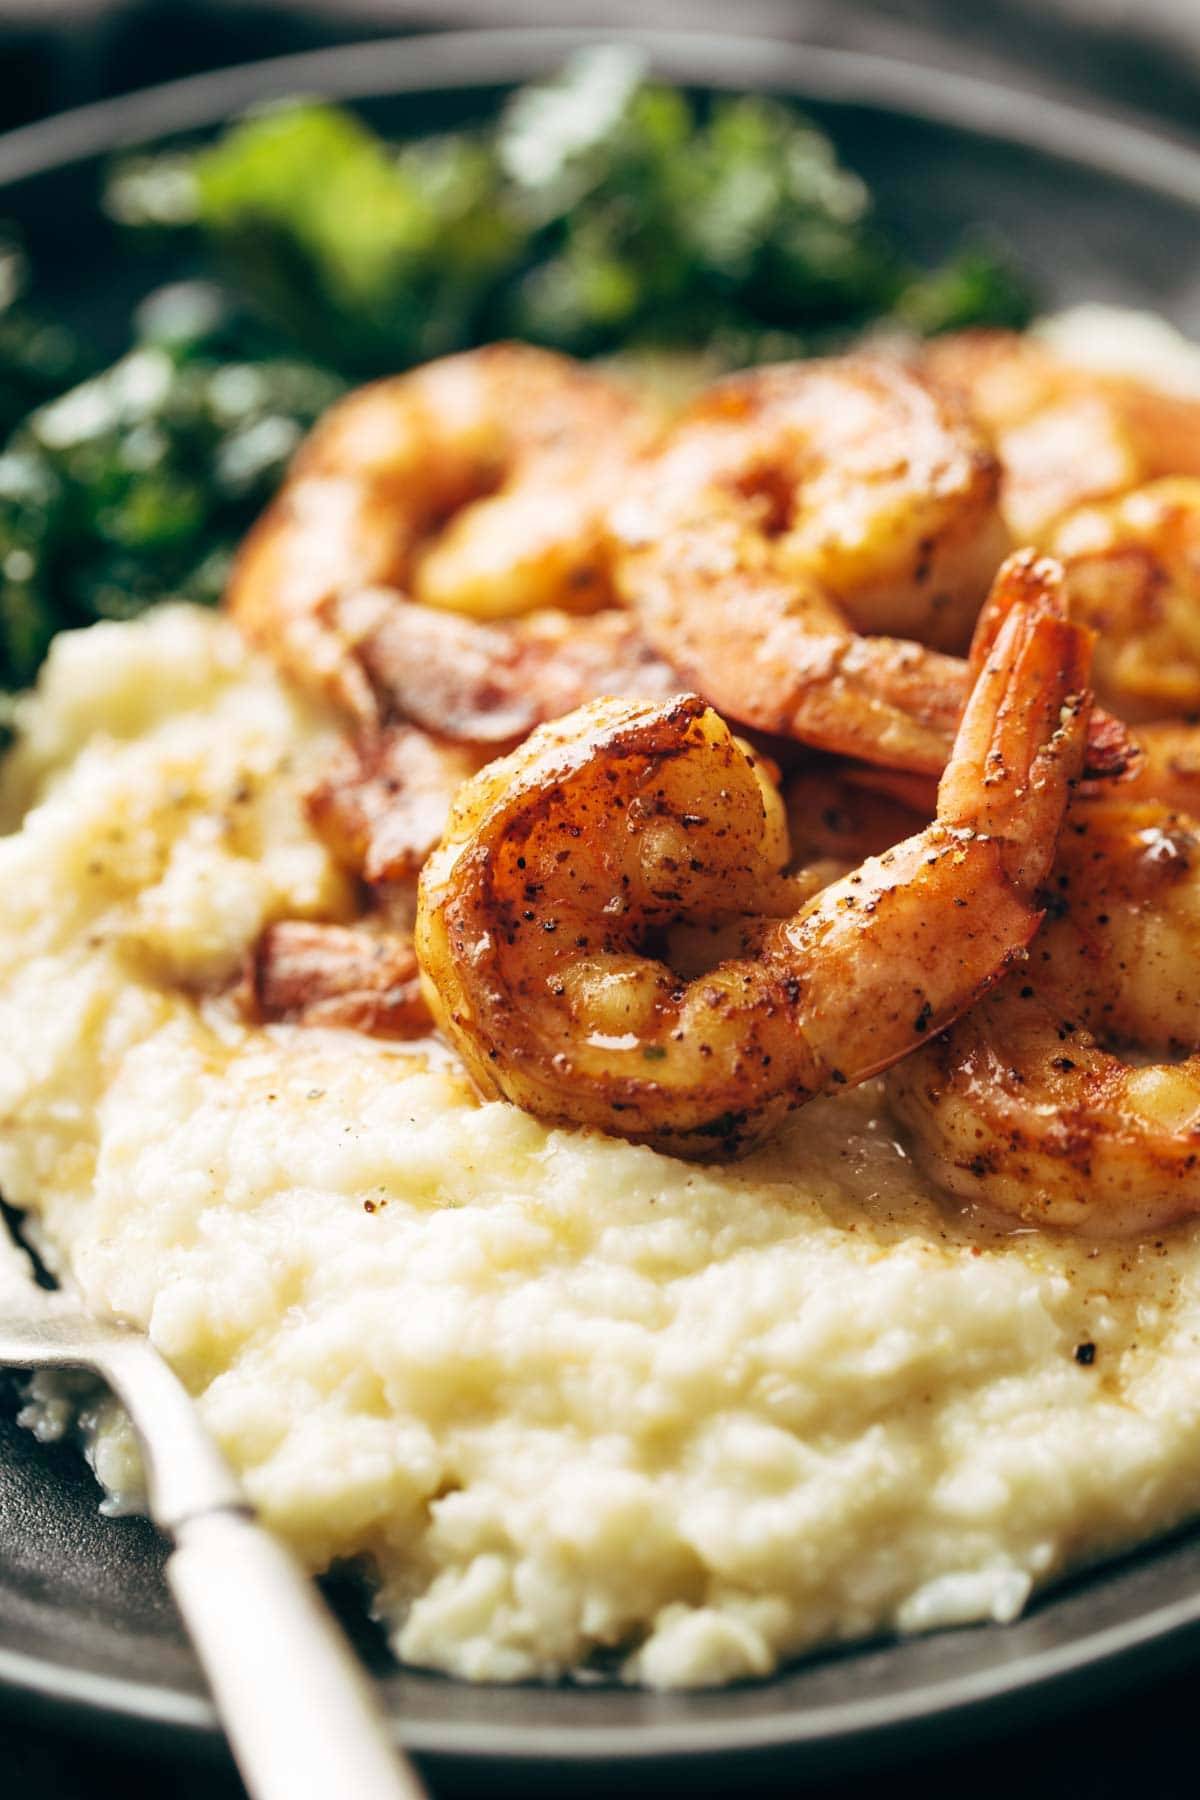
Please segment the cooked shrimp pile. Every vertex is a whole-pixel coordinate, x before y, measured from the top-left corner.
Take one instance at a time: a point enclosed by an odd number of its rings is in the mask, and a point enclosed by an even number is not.
[[[935,340],[920,357],[923,371],[958,397],[994,446],[1002,467],[1001,508],[1012,536],[1022,541],[1039,541],[1048,528],[1082,504],[1122,493],[1163,476],[1200,476],[1200,400],[1175,395],[1127,377],[1104,374],[1069,361],[1034,337],[981,328]]]
[[[440,361],[357,391],[331,409],[301,448],[285,488],[243,546],[226,598],[227,607],[251,639],[263,643],[291,676],[373,722],[389,705],[357,660],[354,628],[341,618],[344,600],[375,586],[476,619],[516,616],[542,606],[589,610],[603,604],[609,589],[603,520],[633,453],[647,440],[651,425],[635,399],[616,384],[560,356],[523,346],[498,345]]]
[[[1159,1230],[1200,1210],[1200,995],[1196,975],[1196,948],[1200,932],[1200,827],[1156,801],[1081,799],[1072,807],[1054,873],[1061,901],[1039,934],[1027,966],[889,1078],[892,1105],[912,1131],[923,1164],[951,1191],[1024,1221],[1120,1235]]]
[[[723,712],[745,726],[886,767],[937,774],[944,768],[968,692],[965,663],[931,646],[943,642],[963,648],[1009,542],[997,506],[1001,468],[955,400],[895,361],[860,355],[759,369],[718,382],[684,414],[614,517],[618,588],[650,639]],[[1102,771],[1120,761],[1125,738],[1101,718],[1092,734],[1088,765]]]
[[[923,372],[952,389],[993,444],[1003,470],[999,505],[1013,539],[1049,550],[1065,563],[1073,617],[1092,626],[1097,635],[1094,675],[1097,698],[1123,718],[1138,721],[1200,710],[1200,401],[1072,365],[1033,338],[979,330],[940,340],[923,355]]]
[[[862,1081],[899,1058],[965,1008],[1020,956],[1039,921],[1035,891],[1048,871],[1068,791],[1082,764],[1087,720],[1085,636],[1043,608],[1014,606],[972,693],[939,793],[936,822],[791,911],[780,869],[782,848],[754,762],[714,711],[694,695],[661,705],[600,701],[534,733],[525,745],[469,782],[458,796],[447,835],[423,872],[416,945],[434,1012],[479,1084],[549,1118],[600,1127],[685,1154],[740,1150],[813,1095]],[[689,981],[657,946],[677,922],[741,925],[744,947]]]
[[[344,719],[344,748],[308,796],[309,818],[364,890],[362,923],[278,925],[265,934],[242,990],[254,1015],[407,1035],[439,1026],[481,1088],[564,1125],[594,1127],[690,1157],[740,1153],[806,1100],[891,1068],[890,1093],[920,1159],[954,1194],[1037,1221],[1100,1233],[1152,1227],[1193,1210],[1191,1056],[1200,1052],[1186,969],[1193,811],[1200,812],[1200,599],[1200,404],[1074,366],[1034,339],[971,332],[911,357],[868,353],[755,370],[717,382],[668,422],[606,375],[516,344],[456,357],[349,395],[316,430],[241,555],[226,603],[245,631]],[[1132,956],[1153,969],[1161,1006],[1127,974]]]
[[[1032,1224],[1117,1236],[1160,1230],[1200,1210],[1200,989],[1194,970],[1200,914],[1200,822],[1186,810],[1197,780],[1192,728],[1166,725],[1150,731],[1135,778],[1080,793],[1069,808],[1048,893],[1048,915],[1025,967],[887,1079],[890,1100],[924,1167],[951,1192]]]
[[[716,704],[741,723],[886,765],[938,770],[944,765],[965,697],[962,664],[931,646],[962,649],[1006,544],[998,507],[999,466],[961,411],[901,365],[866,356],[758,370],[720,382],[687,410],[641,483],[615,514],[620,591],[648,634]],[[860,628],[902,635],[859,636]]]
[[[247,636],[270,652],[286,675],[333,704],[348,722],[345,748],[308,798],[311,821],[351,870],[361,877],[405,964],[415,876],[445,827],[453,795],[465,777],[541,723],[597,695],[618,691],[657,699],[678,689],[679,680],[623,611],[596,611],[612,596],[605,518],[635,455],[653,439],[655,422],[624,387],[563,357],[521,345],[495,345],[360,389],[333,408],[302,447],[285,488],[243,545],[225,603]],[[401,981],[399,1000],[376,995],[389,961],[376,932],[367,946],[308,925],[301,947],[287,933],[264,937],[248,987],[260,1016],[313,1019],[405,1035],[429,1030],[429,1015]]]

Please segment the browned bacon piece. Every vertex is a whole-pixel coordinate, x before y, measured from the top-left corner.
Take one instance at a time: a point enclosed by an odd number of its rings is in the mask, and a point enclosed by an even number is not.
[[[349,1028],[377,1036],[409,1038],[425,1034],[432,1025],[421,990],[415,953],[407,933],[375,930],[366,925],[345,926],[311,921],[287,921],[266,927],[252,953],[243,995],[246,1008],[258,1022],[279,1021]]]
[[[439,743],[418,728],[398,725],[369,740],[341,746],[322,778],[306,795],[306,810],[315,829],[340,861],[372,885],[400,882],[414,877],[443,833],[453,797],[462,781],[477,770],[482,759],[463,746]]]

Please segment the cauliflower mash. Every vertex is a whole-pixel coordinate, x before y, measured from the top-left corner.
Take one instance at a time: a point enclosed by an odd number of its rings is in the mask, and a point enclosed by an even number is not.
[[[799,1112],[773,1144],[735,1168],[699,1168],[596,1134],[550,1129],[506,1103],[478,1104],[447,1052],[292,1026],[248,1027],[226,996],[250,944],[273,917],[350,917],[355,896],[304,822],[297,795],[331,733],[216,616],[175,606],[59,639],[4,771],[9,833],[0,843],[0,1191],[34,1216],[38,1241],[93,1308],[142,1326],[183,1377],[266,1520],[317,1570],[337,1558],[363,1558],[399,1657],[476,1681],[553,1677],[602,1654],[626,1679],[671,1688],[757,1676],[820,1641],[1016,1615],[1036,1582],[1179,1521],[1200,1499],[1200,1253],[1195,1232],[1116,1248],[992,1230],[950,1210],[926,1189],[896,1142],[875,1084]],[[103,1413],[97,1463],[110,1487],[128,1477],[126,1439]]]

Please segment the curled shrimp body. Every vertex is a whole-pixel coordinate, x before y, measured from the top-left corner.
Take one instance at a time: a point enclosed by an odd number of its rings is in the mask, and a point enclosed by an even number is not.
[[[777,801],[767,804],[763,771],[711,708],[694,695],[659,704],[601,700],[539,731],[460,790],[447,835],[421,875],[415,941],[432,1011],[484,1094],[503,1096],[546,1119],[599,1128],[680,1154],[712,1157],[739,1153],[767,1133],[791,1107],[880,1071],[961,1011],[1021,955],[1039,920],[1034,893],[1049,866],[1068,788],[1083,757],[1087,638],[1047,610],[1020,604],[1005,619],[967,707],[931,826],[799,905],[780,870],[788,853]],[[737,922],[739,950],[698,973],[672,962],[672,927]]]
[[[451,357],[355,391],[329,410],[299,450],[288,481],[241,548],[225,603],[250,638],[264,647],[294,680],[323,692],[364,722],[376,719],[378,698],[360,667],[340,611],[343,599],[371,586],[398,590],[425,604],[480,617],[521,614],[545,605],[588,611],[609,599],[608,554],[602,520],[634,454],[648,439],[647,419],[634,397],[613,381],[553,353],[517,344],[501,344]]]
[[[951,403],[902,365],[882,358],[855,356],[758,370],[718,383],[681,419],[630,500],[615,509],[618,586],[653,643],[724,714],[746,725],[877,764],[938,774],[945,765],[966,696],[965,665],[907,637],[860,636],[859,623],[942,635],[932,626],[942,616],[946,641],[964,644],[1006,542],[996,509],[997,467]]]
[[[1200,728],[1193,722],[1169,720],[1140,725],[1133,736],[1137,757],[1131,772],[1120,784],[1122,797],[1159,800],[1173,810],[1200,818]]]
[[[243,998],[252,1016],[316,1024],[337,1024],[379,1035],[413,1035],[429,1028],[429,1018],[417,986],[410,933],[415,876],[446,827],[456,789],[492,755],[524,736],[540,720],[566,712],[600,691],[659,696],[675,692],[679,679],[648,647],[628,614],[615,610],[577,619],[550,608],[497,626],[437,611],[368,589],[346,603],[344,618],[362,669],[379,701],[381,723],[360,728],[341,744],[304,798],[309,820],[338,860],[366,885],[376,915],[356,929],[300,921],[274,925],[264,933],[250,964]]]
[[[1195,977],[1200,921],[1200,825],[1159,802],[1109,798],[1078,800],[1069,814],[1053,876],[1054,904],[1025,969],[1007,980],[945,1034],[888,1076],[890,1101],[922,1166],[949,1192],[1029,1223],[1106,1237],[1157,1230],[1200,1211],[1200,1006]]]
[[[908,637],[859,637],[859,630],[917,632],[929,642],[962,648],[1006,543],[996,508],[998,470],[955,406],[898,363],[865,355],[760,369],[717,383],[684,414],[629,501],[616,509],[617,583],[656,646],[729,716],[761,729],[793,736],[842,753],[941,770],[964,700],[961,664]]]
[[[1085,502],[1119,494],[1163,475],[1200,475],[1200,400],[1171,393],[1146,381],[1102,371],[1073,361],[1034,336],[995,330],[973,330],[934,339],[923,351],[920,366],[937,382],[957,393],[993,443],[1003,470],[1001,506],[1013,539],[1046,546],[1048,531],[1059,518]]]
[[[1138,721],[1200,710],[1200,479],[1180,476],[1158,480],[1111,499],[1080,508],[1064,517],[1049,536],[1050,549],[1065,565],[1071,615],[1095,630],[1094,683],[1098,697],[1125,719]]]

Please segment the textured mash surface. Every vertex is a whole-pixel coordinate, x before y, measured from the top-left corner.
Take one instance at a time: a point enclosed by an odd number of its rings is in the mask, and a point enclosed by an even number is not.
[[[36,1213],[39,1240],[97,1310],[142,1324],[184,1377],[267,1518],[313,1566],[362,1554],[375,1564],[381,1606],[402,1657],[482,1680],[552,1675],[606,1649],[629,1678],[664,1685],[711,1683],[769,1671],[779,1659],[819,1640],[1017,1613],[1034,1581],[1172,1523],[1200,1501],[1200,1259],[1194,1234],[1113,1252],[994,1232],[938,1206],[895,1144],[874,1087],[805,1110],[770,1149],[732,1170],[702,1170],[600,1136],[551,1130],[503,1103],[479,1105],[438,1047],[396,1050],[338,1033],[242,1026],[223,992],[265,919],[349,915],[354,899],[302,821],[296,787],[325,746],[327,725],[288,696],[219,619],[179,607],[59,640],[7,767],[0,860],[0,1191]],[[94,1455],[110,1489],[132,1480],[126,1438],[102,1425]]]

